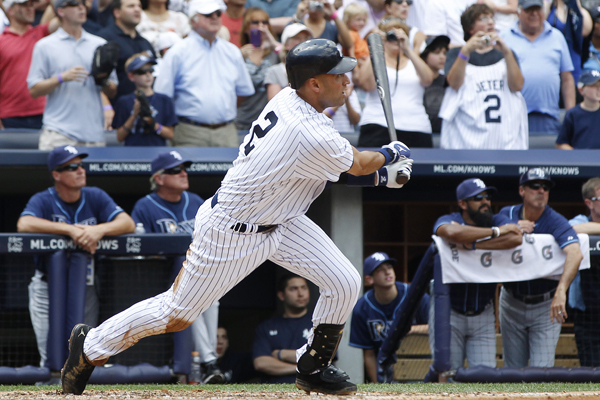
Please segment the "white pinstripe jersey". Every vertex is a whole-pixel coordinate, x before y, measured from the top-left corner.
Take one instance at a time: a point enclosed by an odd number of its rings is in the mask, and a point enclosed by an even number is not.
[[[511,92],[508,86],[506,60],[502,58],[498,61],[488,66],[477,66],[469,63],[466,68],[464,82],[457,92],[451,87],[447,87],[440,110],[439,116],[443,119],[441,133],[441,142],[440,147],[446,149],[498,149],[515,150],[528,149],[528,133],[527,108],[523,97],[520,92]]]
[[[331,119],[320,113],[297,95],[295,90],[288,87],[284,89],[271,100],[251,127],[239,149],[239,154],[224,179],[218,193],[220,207],[229,216],[239,221],[263,225],[283,223],[306,213],[310,205],[323,190],[327,181],[338,181],[340,173],[350,170],[353,162],[353,154],[351,144],[339,135]]]

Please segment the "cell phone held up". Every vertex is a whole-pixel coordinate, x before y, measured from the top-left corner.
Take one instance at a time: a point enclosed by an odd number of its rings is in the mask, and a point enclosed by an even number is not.
[[[251,29],[250,32],[250,43],[256,48],[261,47],[262,43],[262,38],[261,31],[258,29]]]
[[[324,4],[321,2],[317,0],[311,0],[310,2],[309,0],[309,5],[308,7],[309,11],[320,11],[324,9]]]

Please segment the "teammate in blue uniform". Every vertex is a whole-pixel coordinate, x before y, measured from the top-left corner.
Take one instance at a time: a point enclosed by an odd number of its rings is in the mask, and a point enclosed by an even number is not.
[[[489,187],[480,179],[472,178],[463,181],[456,189],[457,200],[461,211],[441,216],[435,223],[433,232],[438,236],[469,249],[510,249],[522,244],[522,230],[504,215],[492,214],[491,205],[492,194],[498,190],[494,187]],[[452,370],[462,367],[466,357],[469,367],[481,365],[496,368],[496,342],[494,309],[492,300],[495,295],[497,283],[480,284],[472,283],[450,284],[450,293],[451,313],[450,317],[451,333],[450,360]],[[433,300],[431,303],[430,344],[434,355],[434,304]]]
[[[204,203],[203,199],[196,194],[188,192],[189,185],[188,176],[186,170],[192,162],[184,159],[179,152],[174,150],[161,153],[151,162],[151,169],[152,175],[150,180],[152,193],[137,201],[131,214],[134,222],[143,224],[146,232],[151,233],[193,233],[195,217],[199,207]],[[219,302],[216,302],[195,320],[191,327],[194,345],[194,349],[199,352],[201,361],[202,383],[207,384],[223,383],[226,379],[217,365],[218,356],[216,352],[218,322]],[[178,265],[174,265],[175,277],[181,268],[181,264],[177,259]]]
[[[306,280],[296,275],[286,275],[279,280],[277,296],[284,304],[284,315],[274,317],[263,322],[257,327],[253,348],[254,367],[257,371],[266,375],[266,383],[294,383],[296,376],[296,350],[304,345],[312,330],[311,314],[307,309],[310,299],[310,292]]]
[[[547,205],[550,190],[555,184],[542,168],[531,168],[520,177],[519,195],[523,198],[523,204],[504,207],[499,214],[506,216],[514,223],[518,223],[526,233],[539,233],[552,234],[560,247],[566,254],[564,270],[559,281],[544,279],[537,279],[528,281],[504,283],[500,298],[500,309],[499,313],[503,342],[503,354],[505,366],[520,368],[528,366],[537,367],[553,367],[555,352],[562,324],[568,316],[566,309],[566,292],[577,273],[582,256],[577,235],[566,219]]]
[[[401,282],[397,282],[394,267],[397,260],[389,257],[386,253],[376,252],[365,259],[363,268],[366,286],[374,286],[363,297],[359,299],[353,311],[349,346],[363,349],[364,362],[368,377],[373,382],[383,382],[386,378],[377,374],[377,355],[380,347],[387,336],[389,328],[396,316],[397,312],[405,298],[409,285]],[[414,322],[418,324],[428,324],[429,295],[425,294],[420,303]],[[385,375],[391,379],[394,375],[388,371]]]
[[[133,220],[117,205],[107,193],[97,187],[86,187],[86,172],[81,163],[87,154],[81,153],[73,146],[68,145],[55,148],[49,153],[48,166],[54,180],[54,186],[32,196],[17,222],[17,232],[36,233],[46,233],[70,236],[76,244],[91,254],[95,253],[98,241],[105,235],[113,236],[133,232],[134,228]],[[36,336],[42,367],[46,360],[46,345],[49,327],[48,312],[49,304],[45,257],[36,257],[36,271],[29,286],[29,303],[30,315]],[[86,319],[95,324],[98,317],[98,299],[93,286],[88,286],[86,297]],[[88,284],[93,285],[94,258],[90,255],[88,265]],[[67,314],[70,309],[67,304]]]

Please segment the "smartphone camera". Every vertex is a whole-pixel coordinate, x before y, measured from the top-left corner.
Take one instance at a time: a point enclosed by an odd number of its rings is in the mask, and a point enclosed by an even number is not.
[[[312,0],[314,1],[309,1],[309,4],[308,9],[311,11],[320,11],[324,9],[324,5],[322,2]]]
[[[250,43],[256,48],[260,47],[262,43],[262,39],[261,32],[259,29],[251,29],[250,32]]]
[[[491,39],[489,35],[484,35],[486,36],[482,36],[481,39],[484,45],[486,46],[490,45],[491,41]]]
[[[389,42],[397,42],[398,40],[398,38],[395,32],[391,30],[386,32],[386,40]]]

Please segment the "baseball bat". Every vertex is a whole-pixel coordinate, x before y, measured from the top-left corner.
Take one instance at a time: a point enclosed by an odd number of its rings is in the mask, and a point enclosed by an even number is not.
[[[388,128],[389,135],[392,142],[398,140],[395,128],[392,111],[389,84],[385,60],[383,45],[381,36],[377,33],[372,33],[367,36],[367,41],[378,94],[382,104]],[[399,184],[404,184],[408,182],[409,177],[399,172],[395,181]]]

